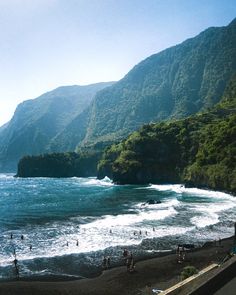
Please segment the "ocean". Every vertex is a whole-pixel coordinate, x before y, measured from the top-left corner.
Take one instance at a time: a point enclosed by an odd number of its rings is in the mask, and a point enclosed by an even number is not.
[[[236,219],[236,198],[226,193],[190,188],[186,188],[181,185],[155,185],[151,184],[139,186],[131,185],[114,185],[108,177],[98,180],[94,178],[14,178],[12,174],[0,174],[0,280],[13,280],[16,276],[14,265],[14,251],[18,262],[20,277],[25,279],[29,278],[42,279],[71,279],[95,276],[101,272],[101,264],[104,256],[110,256],[112,265],[122,265],[122,254],[124,247],[132,252],[135,258],[144,258],[156,256],[174,250],[179,243],[190,243],[201,247],[205,242],[232,236],[234,232],[234,223]],[[148,200],[158,201],[158,204],[147,204]]]

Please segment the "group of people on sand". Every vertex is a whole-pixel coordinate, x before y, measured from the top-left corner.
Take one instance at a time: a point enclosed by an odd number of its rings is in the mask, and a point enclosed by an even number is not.
[[[103,258],[102,265],[103,269],[107,269],[110,268],[111,264],[111,260],[109,256],[107,257],[104,256]]]
[[[126,249],[124,249],[123,252],[123,258],[124,264],[127,268],[127,271],[131,273],[134,272],[135,268],[135,264],[132,252],[130,252]],[[111,258],[108,256],[104,256],[102,262],[102,268],[105,270],[110,268],[111,266]]]
[[[177,259],[178,263],[182,263],[185,259],[186,253],[184,245],[178,245],[177,248],[176,252],[177,256]]]

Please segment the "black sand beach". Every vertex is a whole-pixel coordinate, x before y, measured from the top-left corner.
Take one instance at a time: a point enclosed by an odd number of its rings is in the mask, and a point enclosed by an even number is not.
[[[185,259],[182,263],[178,263],[177,254],[172,254],[157,258],[149,259],[137,262],[135,266],[135,270],[132,274],[127,272],[126,266],[118,267],[106,270],[99,276],[95,278],[72,281],[47,282],[37,281],[26,281],[2,282],[0,285],[0,295],[27,295],[31,294],[36,295],[46,294],[51,295],[70,295],[79,294],[83,295],[87,294],[92,295],[94,294],[99,295],[109,294],[107,295],[126,294],[144,294],[145,287],[148,286],[163,290],[171,286],[180,281],[180,274],[184,267],[188,265],[194,266],[199,270],[215,262],[220,263],[232,248],[235,242],[233,237],[222,240],[220,243],[210,242],[199,248],[187,253]]]

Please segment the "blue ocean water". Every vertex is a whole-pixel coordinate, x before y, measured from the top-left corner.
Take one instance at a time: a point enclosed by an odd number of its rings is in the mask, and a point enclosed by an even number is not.
[[[97,274],[101,271],[101,262],[104,255],[111,256],[113,266],[120,263],[123,247],[127,248],[137,256],[150,256],[174,249],[178,243],[193,243],[197,245],[202,244],[207,241],[227,237],[233,235],[236,218],[236,198],[228,194],[191,188],[185,188],[180,185],[173,185],[121,186],[115,185],[107,178],[100,180],[93,178],[66,178],[62,179],[46,178],[15,178],[9,174],[0,174],[0,279],[15,279],[15,271],[13,263],[15,250],[20,269],[20,276],[26,278],[31,276],[40,277],[85,277]],[[151,198],[162,203],[149,206],[144,203]],[[23,234],[24,240],[20,239]]]

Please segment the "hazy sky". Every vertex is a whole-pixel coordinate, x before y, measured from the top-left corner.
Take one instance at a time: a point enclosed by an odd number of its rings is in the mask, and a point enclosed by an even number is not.
[[[11,118],[18,103],[29,98],[34,98],[45,92],[62,85],[87,84],[103,81],[119,80],[136,64],[148,56],[196,35],[209,26],[221,26],[226,25],[236,17],[236,5],[235,0],[0,0],[0,126]]]

